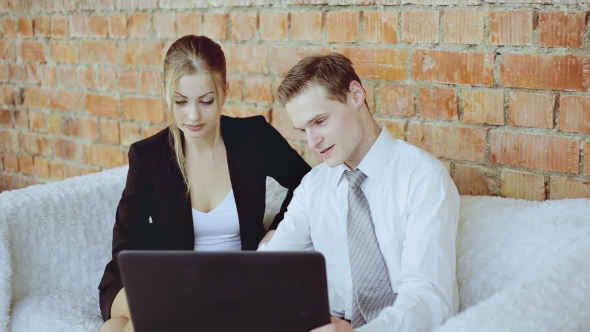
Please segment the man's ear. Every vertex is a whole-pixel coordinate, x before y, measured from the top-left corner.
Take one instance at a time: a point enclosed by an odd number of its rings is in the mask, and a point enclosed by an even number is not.
[[[351,93],[353,104],[358,108],[365,104],[366,93],[364,89],[358,81],[352,80],[349,87]]]

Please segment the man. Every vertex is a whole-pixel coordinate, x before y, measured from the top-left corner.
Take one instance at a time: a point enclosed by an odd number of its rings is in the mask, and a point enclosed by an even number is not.
[[[289,71],[279,88],[279,102],[285,106],[295,128],[305,135],[310,149],[317,151],[324,161],[305,176],[295,193],[282,222],[269,242],[261,244],[259,250],[315,250],[325,255],[332,323],[313,331],[426,331],[439,325],[458,311],[458,299],[455,275],[455,245],[459,208],[459,197],[455,186],[442,163],[426,152],[391,136],[386,129],[375,122],[365,101],[365,91],[349,59],[337,53],[316,55],[303,59]]]

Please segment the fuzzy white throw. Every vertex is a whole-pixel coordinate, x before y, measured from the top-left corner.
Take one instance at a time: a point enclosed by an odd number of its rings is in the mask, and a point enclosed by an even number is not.
[[[439,331],[590,331],[586,299],[590,297],[590,267],[583,262],[590,252],[590,199],[532,202],[490,197],[462,197],[460,223],[457,244],[458,280],[462,313],[448,320]],[[44,331],[96,331],[102,322],[98,306],[98,282],[109,259],[115,210],[125,182],[127,166],[90,175],[4,193],[0,193],[0,331],[29,332]],[[280,206],[285,190],[269,180],[265,220],[267,225]]]

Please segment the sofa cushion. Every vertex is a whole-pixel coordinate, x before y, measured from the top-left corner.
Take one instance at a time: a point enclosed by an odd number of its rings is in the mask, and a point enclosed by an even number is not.
[[[4,331],[7,327],[9,322],[9,315],[11,303],[12,289],[12,271],[8,245],[7,214],[0,213],[0,331]],[[0,211],[2,211],[8,208],[7,203],[0,198]]]

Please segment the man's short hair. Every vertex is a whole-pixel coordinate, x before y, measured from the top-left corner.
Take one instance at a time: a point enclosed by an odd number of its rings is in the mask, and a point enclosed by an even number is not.
[[[331,53],[323,55],[310,55],[299,61],[293,68],[289,70],[278,88],[278,101],[283,106],[293,98],[305,91],[311,84],[324,87],[328,99],[341,102],[346,104],[347,98],[347,93],[350,92],[350,82],[355,81],[362,85],[360,79],[353,68],[351,60],[339,53]]]

